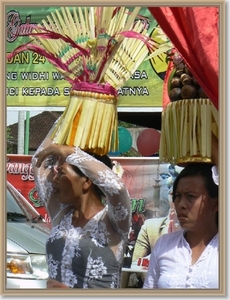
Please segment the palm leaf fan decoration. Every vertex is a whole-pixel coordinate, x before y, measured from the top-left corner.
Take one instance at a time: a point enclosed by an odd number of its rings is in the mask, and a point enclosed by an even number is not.
[[[132,12],[128,8],[122,7],[61,7],[60,10],[56,10],[49,15],[46,20],[42,20],[41,24],[34,26],[31,36],[31,42],[15,49],[9,56],[9,58],[24,50],[34,51],[44,56],[71,84],[70,100],[62,115],[51,134],[52,139],[54,143],[80,147],[81,149],[102,155],[106,154],[110,151],[118,151],[117,105],[118,97],[117,90],[124,85],[143,61],[157,49],[159,45],[151,39],[143,23],[137,18],[141,7],[135,7]]]

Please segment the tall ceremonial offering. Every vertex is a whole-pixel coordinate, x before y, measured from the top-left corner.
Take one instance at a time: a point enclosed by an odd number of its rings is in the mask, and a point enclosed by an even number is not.
[[[204,92],[192,74],[181,56],[178,52],[173,51],[173,57],[172,61],[169,65],[166,75],[164,84],[162,122],[159,155],[159,160],[183,166],[192,162],[202,162],[213,163],[211,158],[212,154],[212,135],[218,137],[218,112],[216,108]]]
[[[110,151],[115,152],[119,147],[117,109],[118,95],[117,90],[122,87],[144,60],[148,58],[148,54],[157,48],[157,44],[149,36],[144,22],[139,15],[140,7],[136,7],[131,12],[128,8],[122,7],[61,7],[60,10],[56,10],[49,15],[46,20],[42,20],[41,24],[33,25],[33,32],[28,34],[32,38],[30,43],[20,46],[8,55],[8,59],[23,51],[28,50],[38,53],[46,58],[64,77],[71,85],[70,100],[56,126],[51,134],[51,138],[54,143],[80,147],[81,149],[102,155],[106,154]]]

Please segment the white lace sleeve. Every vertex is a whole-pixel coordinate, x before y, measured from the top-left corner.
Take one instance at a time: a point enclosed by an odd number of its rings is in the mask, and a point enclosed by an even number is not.
[[[121,178],[116,174],[108,167],[104,164],[90,155],[83,151],[79,148],[75,148],[75,152],[67,157],[66,162],[77,167],[88,177],[89,177],[92,182],[99,187],[106,196],[106,201],[108,205],[108,214],[111,222],[118,232],[122,234],[128,232],[130,227],[131,217],[131,210],[130,197],[128,191],[125,186]]]
[[[53,195],[53,185],[52,181],[54,174],[54,167],[56,164],[57,160],[54,156],[50,156],[45,159],[40,168],[37,168],[36,165],[37,160],[35,155],[43,149],[49,146],[52,142],[50,135],[57,123],[59,119],[53,124],[53,126],[42,143],[34,154],[32,158],[32,164],[34,175],[34,179],[36,187],[39,197],[46,209],[52,221],[60,214],[60,212],[67,208],[67,205],[61,205]]]
[[[219,176],[218,171],[216,166],[213,166],[212,169],[212,174],[213,180],[217,186],[218,184],[219,186]]]

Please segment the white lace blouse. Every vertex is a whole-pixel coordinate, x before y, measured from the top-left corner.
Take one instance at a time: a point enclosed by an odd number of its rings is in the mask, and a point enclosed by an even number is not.
[[[212,174],[213,180],[217,186],[218,184],[219,186],[219,174],[216,166],[213,166],[212,169]]]
[[[218,288],[219,265],[218,263],[219,257],[218,234],[212,239],[203,252],[196,263],[192,265],[191,262],[191,249],[184,237],[184,230],[182,230],[177,232],[166,234],[160,237],[156,243],[152,251],[150,261],[146,278],[144,283],[143,288],[148,289],[168,289],[172,288],[179,289],[213,289]]]
[[[119,176],[101,162],[77,148],[75,152],[67,157],[66,161],[71,164],[76,166],[102,190],[106,196],[105,201],[105,208],[94,216],[83,228],[77,228],[72,226],[72,219],[73,207],[69,205],[63,205],[58,203],[53,194],[52,180],[54,169],[54,165],[50,159],[44,161],[40,168],[35,167],[36,159],[34,156],[32,160],[36,185],[38,193],[46,208],[51,218],[52,224],[52,229],[46,245],[49,276],[67,285],[71,288],[119,288],[121,283],[121,272],[124,254],[128,239],[128,234],[131,223],[131,211],[130,198],[128,192]],[[38,150],[39,151],[52,142],[47,139]]]

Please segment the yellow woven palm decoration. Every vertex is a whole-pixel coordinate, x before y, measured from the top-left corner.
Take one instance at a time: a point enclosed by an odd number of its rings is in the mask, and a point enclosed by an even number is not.
[[[203,162],[212,163],[211,155],[212,156],[211,150],[212,146],[212,134],[218,137],[218,112],[210,100],[201,98],[199,99],[191,99],[175,101],[168,104],[162,114],[162,123],[159,156],[160,161],[168,162],[172,164],[184,165],[191,162]]]
[[[135,7],[131,13],[128,8],[122,7],[63,7],[53,12],[39,25],[34,27],[31,43],[17,48],[10,56],[16,55],[19,51],[30,50],[45,56],[70,83],[72,87],[70,95],[70,101],[51,135],[54,143],[75,146],[102,155],[106,154],[110,151],[118,151],[117,104],[118,99],[117,90],[125,84],[139,66],[158,45],[149,37],[146,29],[141,21],[136,20],[141,7]]]
[[[180,54],[174,50],[173,55],[173,59],[168,68],[169,76],[166,75],[164,94],[165,101],[162,114],[161,131],[161,136],[159,152],[159,157],[160,161],[168,162],[172,164],[177,164],[183,166],[192,162],[201,162],[212,163],[212,139],[214,134],[218,139],[218,111],[205,93],[200,93],[200,87]]]

